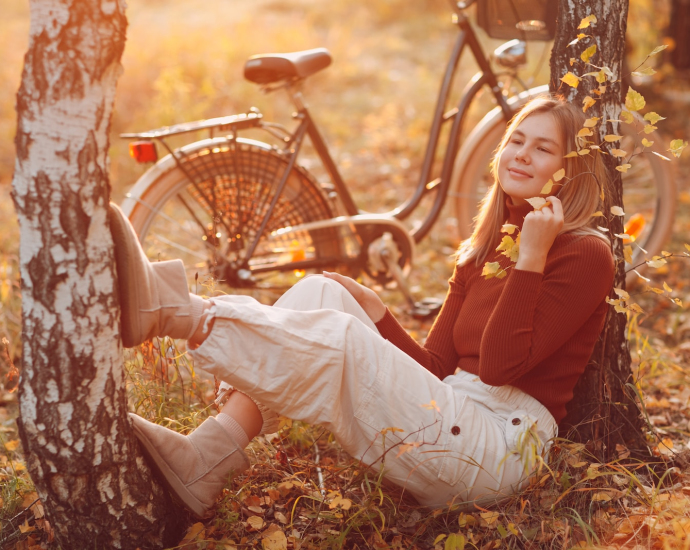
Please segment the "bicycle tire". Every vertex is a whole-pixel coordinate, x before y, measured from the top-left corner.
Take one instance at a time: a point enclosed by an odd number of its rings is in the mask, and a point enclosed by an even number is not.
[[[305,223],[334,217],[326,195],[311,175],[301,167],[294,166],[253,255],[245,264],[245,273],[261,273],[248,279],[240,279],[229,265],[241,265],[249,245],[254,239],[278,183],[288,163],[284,155],[262,142],[245,139],[213,138],[190,144],[176,152],[179,165],[170,154],[160,161],[139,179],[123,202],[123,210],[132,223],[150,260],[182,259],[186,267],[190,286],[208,281],[212,284],[221,283],[236,292],[252,295],[264,303],[272,303],[279,295],[305,275],[305,270],[283,270],[280,266],[292,262],[330,259],[331,263],[318,270],[335,267],[340,254],[339,230],[331,228],[276,234],[277,230]]]
[[[644,230],[638,237],[633,248],[633,265],[643,262],[645,257],[649,258],[660,253],[672,231],[675,212],[676,185],[671,163],[654,155],[652,151],[662,154],[660,135],[655,132],[644,136],[654,143],[645,153],[636,157],[627,173],[623,173],[623,206],[626,213],[625,223],[636,214],[640,214],[646,221]],[[458,154],[454,168],[451,186],[459,239],[465,239],[471,235],[473,219],[476,215],[478,202],[484,195],[491,181],[489,174],[489,164],[507,126],[500,109],[494,109],[471,132]],[[547,87],[539,87],[523,93],[512,99],[511,104],[515,109],[527,102],[529,98],[548,91]],[[621,141],[620,148],[631,151],[630,139],[637,136],[633,125],[621,124],[619,130],[625,141]],[[626,277],[626,281],[630,286],[638,277],[632,270]]]

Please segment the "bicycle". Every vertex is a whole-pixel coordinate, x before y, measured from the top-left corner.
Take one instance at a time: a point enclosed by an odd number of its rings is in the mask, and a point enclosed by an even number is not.
[[[449,197],[454,200],[460,239],[469,236],[478,201],[486,190],[489,161],[509,118],[533,95],[546,91],[546,87],[532,88],[510,98],[485,54],[465,10],[477,0],[458,2],[452,1],[454,22],[459,31],[442,79],[418,184],[412,197],[387,214],[364,214],[358,209],[302,97],[301,86],[306,78],[331,64],[330,54],[323,48],[291,53],[252,56],[245,64],[245,78],[261,86],[265,92],[285,89],[296,108],[297,127],[292,130],[265,120],[255,107],[245,113],[175,125],[145,132],[122,134],[123,138],[139,140],[130,144],[130,153],[139,162],[157,162],[135,184],[122,204],[151,258],[181,257],[195,279],[200,268],[206,268],[212,277],[236,289],[283,291],[310,270],[340,269],[354,276],[364,272],[380,285],[395,281],[416,317],[431,315],[440,307],[440,300],[415,301],[406,283],[416,244],[428,234]],[[637,243],[634,261],[639,259],[643,248],[657,253],[671,230],[675,192],[673,178],[667,166],[654,155],[640,155],[646,159],[624,175],[624,201]],[[526,61],[525,42],[515,38],[494,50],[493,61],[513,80]],[[480,69],[467,85],[456,108],[447,108],[456,70],[467,46]],[[468,109],[485,85],[497,104],[460,145],[460,138]],[[296,160],[307,135],[331,180],[321,184]],[[537,17],[515,14],[520,37],[548,38],[554,23],[545,24]],[[410,232],[402,222],[415,211],[424,197],[435,192],[432,205],[421,225]],[[165,140],[170,137],[203,130],[210,136],[173,150]],[[450,123],[440,174],[432,178],[443,126]],[[260,129],[275,140],[272,144],[237,135],[247,129]],[[500,33],[515,34],[515,29],[494,22]],[[621,130],[627,139],[633,138],[631,126],[624,124]],[[169,153],[158,161],[156,141]],[[488,1],[477,6],[486,15]]]

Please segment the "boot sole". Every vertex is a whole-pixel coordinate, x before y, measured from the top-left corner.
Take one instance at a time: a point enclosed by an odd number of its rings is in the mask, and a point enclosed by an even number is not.
[[[134,432],[141,445],[148,464],[156,475],[176,501],[191,512],[199,519],[204,519],[208,517],[210,510],[193,495],[191,493],[173,470],[169,467],[164,459],[139,428],[134,424],[132,424]]]
[[[114,243],[115,258],[118,280],[118,287],[121,311],[121,336],[124,347],[130,348],[140,344],[144,341],[140,336],[141,326],[137,315],[132,315],[133,311],[138,313],[139,292],[140,287],[131,267],[132,263],[137,261],[137,250],[133,247],[132,238],[136,239],[136,243],[138,247],[138,240],[129,222],[120,209],[112,202],[109,209],[110,229]]]

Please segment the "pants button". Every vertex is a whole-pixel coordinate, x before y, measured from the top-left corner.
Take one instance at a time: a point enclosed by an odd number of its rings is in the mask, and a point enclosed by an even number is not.
[[[521,419],[519,418],[513,418],[512,420],[512,424],[517,426],[517,425],[521,424]]]
[[[453,426],[451,429],[451,433],[456,436],[460,434],[461,432],[461,431],[460,427],[456,426]]]

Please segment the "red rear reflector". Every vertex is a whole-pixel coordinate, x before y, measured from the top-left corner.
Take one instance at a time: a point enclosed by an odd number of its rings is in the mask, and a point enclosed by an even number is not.
[[[155,162],[158,160],[157,151],[154,142],[148,141],[138,141],[134,142],[129,142],[129,148],[130,156],[140,163]]]

